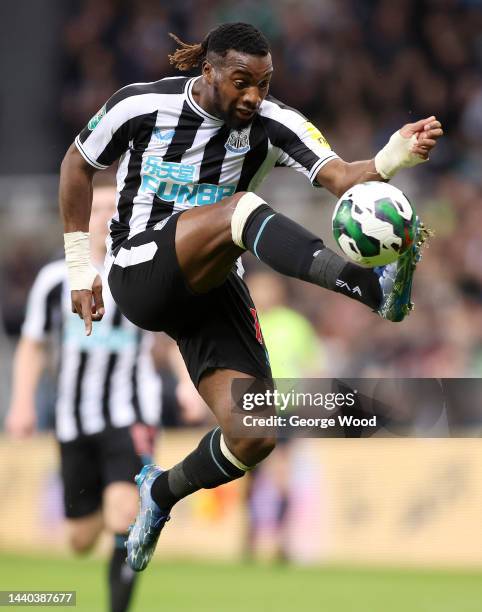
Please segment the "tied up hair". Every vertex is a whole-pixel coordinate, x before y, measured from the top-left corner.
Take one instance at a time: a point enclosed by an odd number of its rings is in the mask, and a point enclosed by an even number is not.
[[[249,24],[239,22],[223,24],[209,32],[201,43],[189,44],[182,41],[173,33],[168,33],[180,47],[174,53],[168,56],[171,64],[181,71],[187,71],[200,65],[206,59],[207,55],[211,52],[223,57],[231,50],[252,55],[263,56],[267,55],[270,51],[269,43],[263,34],[256,28]]]
[[[189,44],[182,41],[173,33],[169,33],[169,36],[175,40],[179,47],[173,54],[168,55],[169,61],[173,65],[179,70],[186,71],[198,66],[205,59],[207,51],[207,44],[208,36],[204,39],[202,43],[194,44]]]

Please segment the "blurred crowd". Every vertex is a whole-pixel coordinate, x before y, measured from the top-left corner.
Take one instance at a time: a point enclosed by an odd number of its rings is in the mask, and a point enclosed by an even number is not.
[[[62,39],[64,60],[60,96],[63,137],[66,148],[78,131],[116,89],[130,82],[149,81],[176,74],[166,58],[176,45],[167,34],[172,31],[187,42],[200,42],[209,29],[222,21],[248,21],[260,27],[272,42],[275,70],[271,94],[302,111],[320,128],[336,151],[347,160],[369,158],[401,124],[434,114],[443,122],[446,133],[428,165],[403,173],[401,186],[409,193],[426,223],[437,232],[416,275],[415,312],[401,325],[386,323],[356,303],[303,283],[283,280],[283,304],[305,317],[319,346],[319,357],[311,361],[309,375],[465,377],[482,375],[482,181],[479,169],[482,161],[482,0],[283,0],[240,0],[235,3],[218,0],[142,0],[80,0],[66,4]],[[23,296],[29,281],[25,263],[29,255],[16,256],[3,261],[2,295],[6,296],[7,332],[16,335],[21,317]],[[308,221],[318,214],[312,205],[301,216]],[[284,204],[278,190],[273,205]],[[325,223],[323,238],[329,234]]]
[[[342,154],[357,159],[385,141],[387,134],[411,116],[438,115],[450,135],[437,159],[437,168],[458,161],[468,146],[476,145],[482,135],[482,2],[475,0],[300,0],[241,0],[235,3],[218,0],[179,0],[175,3],[164,0],[84,0],[73,4],[64,29],[64,63],[62,109],[67,142],[116,89],[130,82],[155,80],[175,74],[166,57],[176,46],[167,33],[174,32],[187,42],[200,42],[211,27],[221,22],[245,20],[259,26],[272,42],[275,70],[272,93],[286,103],[301,109],[335,141],[343,144]]]

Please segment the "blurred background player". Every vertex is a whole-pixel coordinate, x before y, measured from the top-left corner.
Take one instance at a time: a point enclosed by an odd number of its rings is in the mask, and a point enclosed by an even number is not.
[[[257,307],[258,316],[265,342],[269,352],[271,369],[274,378],[294,378],[321,377],[325,372],[325,358],[322,344],[313,326],[305,316],[290,306],[290,298],[289,293],[290,281],[282,277],[273,275],[270,270],[254,272],[248,276],[247,283]]]
[[[271,368],[278,389],[288,391],[292,386],[293,380],[326,375],[324,350],[322,344],[309,320],[290,306],[289,280],[268,271],[258,270],[248,276],[247,283],[255,303],[265,343],[269,353]],[[276,448],[268,458],[248,473],[246,486],[248,518],[246,533],[245,552],[248,559],[257,559],[286,561],[290,560],[289,541],[289,520],[292,498],[296,490],[293,484],[293,465],[290,438],[278,438]]]
[[[114,303],[107,288],[104,294],[107,315],[97,324],[95,337],[86,339],[81,321],[71,311],[65,263],[63,259],[45,265],[39,272],[29,296],[26,318],[15,354],[11,403],[6,420],[6,430],[12,437],[23,438],[34,434],[37,422],[35,396],[47,355],[48,340],[52,335],[59,349],[55,423],[56,436],[59,441],[69,544],[76,553],[85,553],[93,547],[104,528],[114,535],[114,546],[109,566],[110,611],[117,612],[127,611],[136,576],[125,562],[125,535],[137,512],[137,492],[132,478],[153,453],[155,429],[159,423],[161,407],[161,380],[155,370],[151,355],[153,335],[141,331],[124,318]],[[115,208],[115,189],[110,186],[94,187],[90,231],[93,262],[102,274],[107,224]]]

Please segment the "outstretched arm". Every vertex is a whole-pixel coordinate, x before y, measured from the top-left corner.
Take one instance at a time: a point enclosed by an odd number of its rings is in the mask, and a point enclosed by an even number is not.
[[[339,197],[353,185],[367,181],[377,181],[388,180],[400,169],[404,167],[412,167],[427,160],[429,153],[443,133],[440,122],[433,116],[414,123],[404,125],[399,131],[395,133],[385,147],[371,160],[352,162],[346,162],[340,159],[334,159],[321,168],[316,177],[317,182]]]
[[[84,160],[74,144],[68,149],[61,166],[59,197],[61,215],[64,227],[64,235],[66,254],[66,260],[68,268],[72,302],[72,312],[76,313],[84,320],[86,333],[90,336],[92,329],[92,321],[100,320],[104,313],[104,307],[102,299],[102,285],[100,277],[90,262],[90,249],[88,231],[92,200],[92,181],[95,169]]]

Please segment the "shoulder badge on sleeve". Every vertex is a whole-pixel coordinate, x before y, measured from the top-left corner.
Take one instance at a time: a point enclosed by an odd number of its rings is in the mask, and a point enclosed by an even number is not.
[[[326,139],[318,129],[311,122],[307,121],[304,125],[308,132],[310,137],[324,147],[330,149],[330,145]]]
[[[106,105],[104,105],[90,120],[88,123],[88,129],[91,131],[95,129],[95,128],[101,120],[106,113]]]

